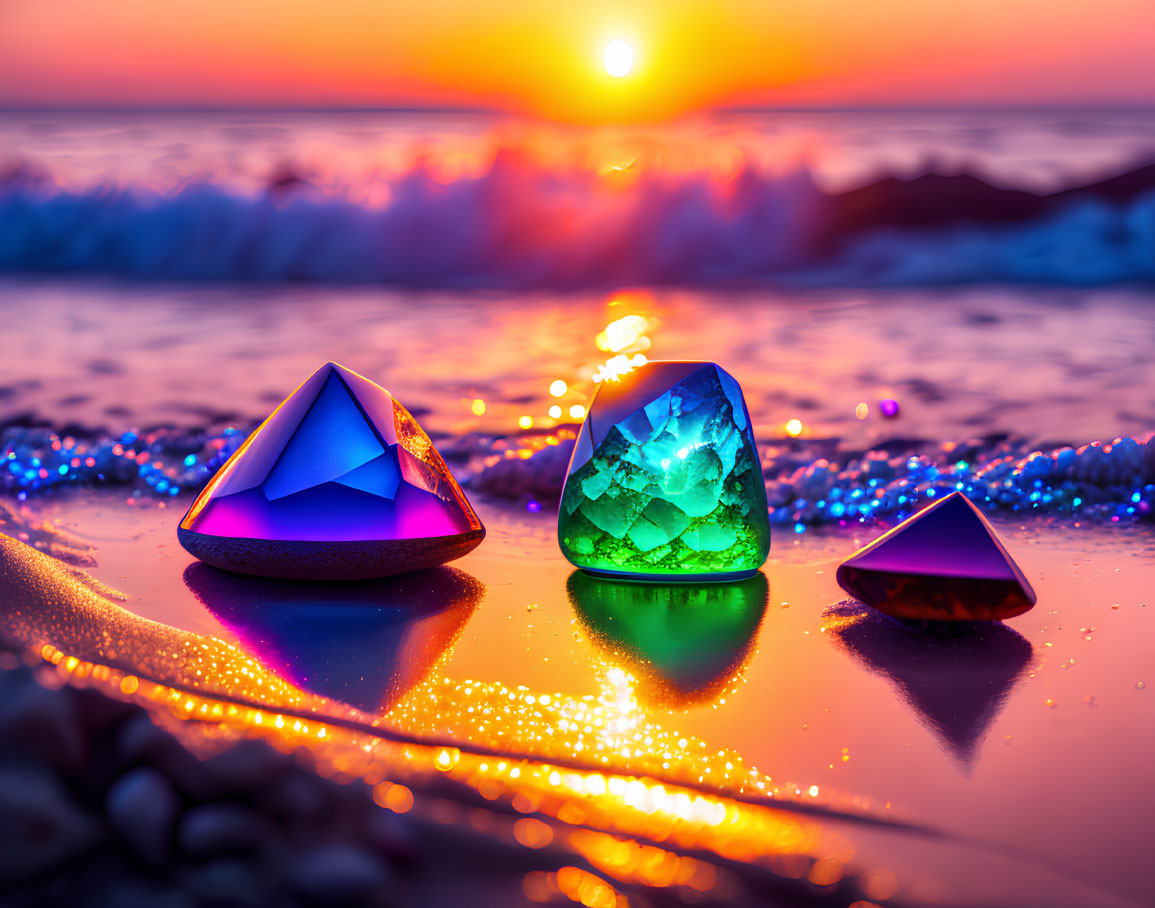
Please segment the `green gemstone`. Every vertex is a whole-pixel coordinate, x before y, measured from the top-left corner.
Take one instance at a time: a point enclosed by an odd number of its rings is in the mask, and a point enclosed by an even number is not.
[[[740,389],[734,379],[713,363],[655,362],[599,387],[576,443],[559,510],[559,544],[565,557],[583,570],[659,579],[750,575],[762,565],[769,551],[770,532],[764,484],[750,421]]]
[[[704,700],[723,689],[740,669],[750,651],[765,610],[769,589],[765,575],[760,572],[744,580],[725,583],[638,583],[597,578],[575,570],[566,584],[575,615],[596,646],[637,677],[644,694],[669,706]]]

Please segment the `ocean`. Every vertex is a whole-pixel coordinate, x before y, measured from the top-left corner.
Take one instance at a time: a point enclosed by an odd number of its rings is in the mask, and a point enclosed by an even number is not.
[[[1135,905],[1151,891],[1148,756],[1153,740],[1150,663],[1155,431],[1155,111],[1131,110],[725,112],[654,127],[598,130],[514,121],[479,111],[41,111],[0,113],[0,531],[54,556],[3,575],[0,637],[56,671],[55,683],[109,685],[197,749],[261,734],[343,780],[368,778],[385,805],[390,784],[437,791],[444,828],[477,824],[491,800],[571,829],[717,863],[719,888],[735,866],[795,905],[826,898],[828,878],[793,861],[800,855],[909,905]],[[318,366],[334,359],[387,387],[431,434],[489,530],[485,544],[454,564],[459,601],[398,605],[382,587],[328,592],[239,580],[197,564],[177,545],[174,527],[195,493],[257,422]],[[759,589],[730,600],[716,587],[634,587],[607,599],[558,554],[555,504],[575,432],[602,378],[635,358],[716,360],[738,379],[746,394],[767,480],[774,539]],[[1025,616],[954,637],[913,633],[848,600],[833,580],[840,560],[935,497],[961,488],[985,510],[1040,597]],[[56,559],[91,572],[95,588]]]
[[[1004,431],[1043,445],[1146,432],[1152,426],[1150,281],[1155,273],[1155,140],[1155,112],[1138,110],[749,112],[716,114],[660,127],[593,130],[510,121],[486,112],[232,111],[9,111],[0,116],[0,294],[5,330],[0,382],[7,416],[97,429],[246,423],[320,362],[334,358],[386,382],[445,433],[509,430],[523,416],[546,420],[549,382],[559,377],[584,389],[606,353],[593,343],[605,324],[634,310],[648,318],[649,358],[707,358],[726,363],[746,384],[756,422],[771,434],[789,419],[866,446],[894,433],[939,441]],[[856,405],[902,398],[902,424],[855,419]],[[487,401],[483,419],[471,412],[474,399]]]
[[[484,113],[310,112],[7,112],[0,123],[0,272],[114,276],[135,280],[342,283],[466,289],[610,289],[624,285],[935,285],[997,281],[1053,286],[1149,282],[1155,275],[1151,251],[1154,129],[1152,111],[1089,111],[745,113],[716,114],[649,129],[584,129],[509,121]]]

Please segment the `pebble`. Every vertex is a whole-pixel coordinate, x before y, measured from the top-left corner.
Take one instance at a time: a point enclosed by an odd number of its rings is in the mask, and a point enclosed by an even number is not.
[[[3,806],[3,816],[0,825],[0,886],[10,885],[48,872],[83,853],[95,845],[100,836],[100,824],[71,801],[63,787],[53,776],[40,769],[21,767],[6,767],[0,771],[0,802]]]
[[[365,819],[364,834],[368,843],[380,851],[393,864],[415,864],[420,856],[420,844],[412,824],[408,818],[383,809],[369,811]]]
[[[294,768],[282,776],[274,786],[268,786],[262,791],[258,804],[267,811],[282,817],[307,820],[313,820],[322,814],[331,802],[324,782],[309,774]]]
[[[254,852],[275,839],[275,832],[268,820],[252,809],[239,804],[224,802],[219,802],[191,807],[185,814],[180,823],[178,834],[179,845],[183,852],[195,857],[209,857],[241,852]]]
[[[256,789],[276,784],[286,768],[287,762],[284,757],[265,742],[257,740],[242,740],[224,751],[200,762],[199,768],[203,777],[202,796],[211,797],[241,793],[250,793]]]
[[[178,789],[191,796],[203,799],[207,785],[201,761],[184,749],[174,737],[154,724],[146,713],[142,712],[124,723],[117,736],[117,754],[123,767],[141,764],[151,765],[161,770]]]
[[[102,908],[202,908],[190,893],[166,887],[163,880],[127,880],[122,877],[114,877],[106,888],[109,894],[107,901],[101,902]],[[98,886],[89,886],[88,891],[102,891]]]
[[[188,874],[188,887],[197,896],[197,906],[220,906],[224,908],[255,908],[269,904],[269,884],[258,867],[250,862],[234,858],[225,858],[207,862]]]
[[[114,783],[107,796],[106,809],[111,824],[136,856],[154,868],[163,866],[169,860],[174,827],[180,806],[178,795],[164,775],[152,767],[140,767],[127,773]]]
[[[91,689],[76,689],[71,691],[77,713],[85,730],[90,733],[100,733],[115,726],[141,712],[141,708],[129,702],[109,698],[99,691]]]
[[[425,841],[414,821],[376,808],[364,787],[327,781],[263,745],[243,747],[235,757],[200,761],[138,707],[98,703],[96,691],[68,688],[47,690],[36,683],[33,672],[12,661],[0,664],[0,841],[0,906],[98,905],[102,908],[305,908],[316,905],[386,905],[403,901],[395,894],[400,872],[412,904],[466,905],[477,891],[478,879],[447,869],[444,860],[456,856],[440,842],[437,864],[418,863]],[[54,718],[42,728],[62,747],[84,757],[79,769],[56,765],[26,750],[11,732],[36,711]],[[249,785],[256,787],[225,799],[200,797],[196,792]],[[510,866],[504,853],[499,870],[520,878],[520,862]]]
[[[74,770],[83,767],[88,754],[87,742],[72,698],[44,688],[30,679],[6,693],[0,701],[0,736],[9,739],[25,752],[56,768]]]
[[[352,844],[331,844],[300,854],[292,863],[290,874],[290,884],[295,891],[311,900],[324,903],[358,902],[384,900],[393,883],[393,874],[385,863],[370,851]]]

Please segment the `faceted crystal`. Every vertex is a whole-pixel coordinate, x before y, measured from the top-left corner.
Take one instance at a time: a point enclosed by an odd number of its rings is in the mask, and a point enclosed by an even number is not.
[[[351,579],[384,576],[444,563],[473,549],[485,535],[483,527],[431,441],[406,410],[384,388],[341,366],[330,362],[315,372],[259,426],[207,485],[183,519],[178,532],[181,544],[198,558],[221,567],[245,573],[294,578]]]
[[[996,620],[1013,617],[1030,609],[1036,602],[1035,592],[996,536],[993,529],[982,514],[961,492],[955,492],[922,510],[853,555],[838,568],[837,579],[843,590],[890,616],[905,620],[963,621]]]
[[[568,593],[576,615],[595,645],[614,662],[623,665],[638,679],[642,695],[665,706],[684,706],[709,699],[726,688],[740,670],[750,652],[766,607],[770,587],[762,571],[744,580],[722,583],[649,582],[641,583],[597,577],[575,570],[567,582]]]
[[[558,531],[560,548],[567,559],[584,570],[646,579],[706,577],[720,579],[748,576],[761,566],[769,552],[770,534],[764,482],[746,404],[736,381],[716,364],[703,362],[654,362],[600,385],[578,436],[561,499]]]

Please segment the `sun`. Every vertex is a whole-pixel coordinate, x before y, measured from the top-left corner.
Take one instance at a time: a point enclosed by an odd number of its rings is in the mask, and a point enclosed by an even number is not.
[[[633,68],[634,60],[634,52],[629,43],[619,39],[613,39],[606,44],[603,57],[604,66],[608,74],[616,78],[624,77],[630,73]]]

